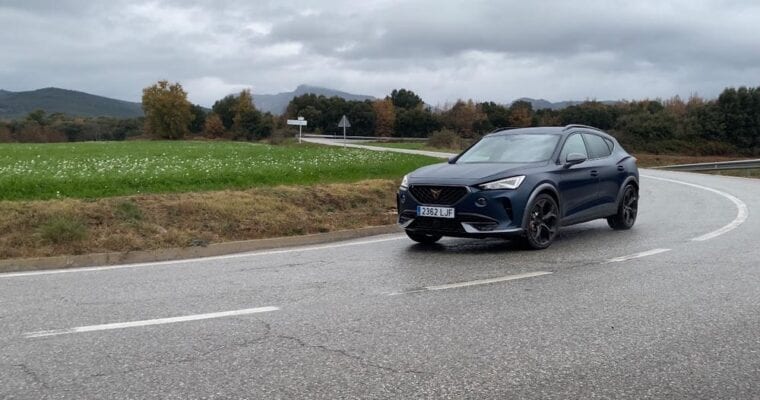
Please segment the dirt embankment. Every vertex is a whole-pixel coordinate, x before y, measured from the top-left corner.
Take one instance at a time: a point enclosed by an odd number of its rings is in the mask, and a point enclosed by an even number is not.
[[[395,219],[395,190],[398,183],[391,180],[368,180],[355,183],[306,186],[285,186],[234,191],[131,196],[90,200],[69,199],[45,201],[12,201],[0,202],[0,259],[108,252],[117,252],[206,245],[212,243],[317,233],[394,223]]]

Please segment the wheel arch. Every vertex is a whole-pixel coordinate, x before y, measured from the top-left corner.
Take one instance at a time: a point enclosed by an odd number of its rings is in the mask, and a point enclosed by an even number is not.
[[[625,188],[630,184],[633,184],[638,192],[640,189],[639,182],[637,178],[635,176],[631,175],[626,178],[620,186],[618,192],[616,202],[619,206],[621,200],[624,193]]]
[[[558,206],[560,211],[560,215],[563,215],[562,204],[560,199],[559,192],[556,187],[552,183],[545,182],[536,186],[531,193],[524,207],[521,226],[525,229],[527,227],[527,223],[529,214],[528,210],[530,205],[535,199],[537,197],[542,194],[548,194],[554,199]]]

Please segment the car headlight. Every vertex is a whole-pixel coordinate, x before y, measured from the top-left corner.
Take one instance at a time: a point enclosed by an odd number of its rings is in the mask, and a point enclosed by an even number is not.
[[[401,189],[407,189],[408,187],[408,175],[405,175],[402,179],[400,186]]]
[[[517,189],[525,179],[525,176],[515,176],[495,181],[482,184],[478,186],[480,189],[487,190],[512,189]]]

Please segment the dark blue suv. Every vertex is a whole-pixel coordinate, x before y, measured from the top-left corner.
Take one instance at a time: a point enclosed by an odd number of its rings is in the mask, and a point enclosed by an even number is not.
[[[528,248],[541,249],[548,247],[556,236],[560,227],[606,217],[612,229],[629,229],[634,225],[638,210],[639,190],[639,176],[635,158],[626,152],[613,137],[598,129],[582,125],[569,125],[564,127],[541,127],[498,130],[485,136],[465,151],[443,163],[423,167],[405,176],[397,194],[399,217],[398,222],[412,240],[423,243],[434,243],[444,236],[467,237],[498,237],[519,238]]]

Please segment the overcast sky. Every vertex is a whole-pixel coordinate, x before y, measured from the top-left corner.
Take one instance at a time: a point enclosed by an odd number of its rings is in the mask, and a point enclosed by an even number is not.
[[[250,86],[255,94],[288,91],[303,83],[382,97],[395,88],[411,88],[432,105],[465,97],[507,103],[522,96],[552,100],[627,99],[698,95],[714,97],[726,86],[760,86],[760,1],[654,1],[644,0],[556,1],[334,0],[312,1],[186,1],[0,0],[0,88],[13,91],[55,86],[133,101],[140,100],[142,88],[160,79],[182,82],[192,101],[207,106],[224,95]]]

